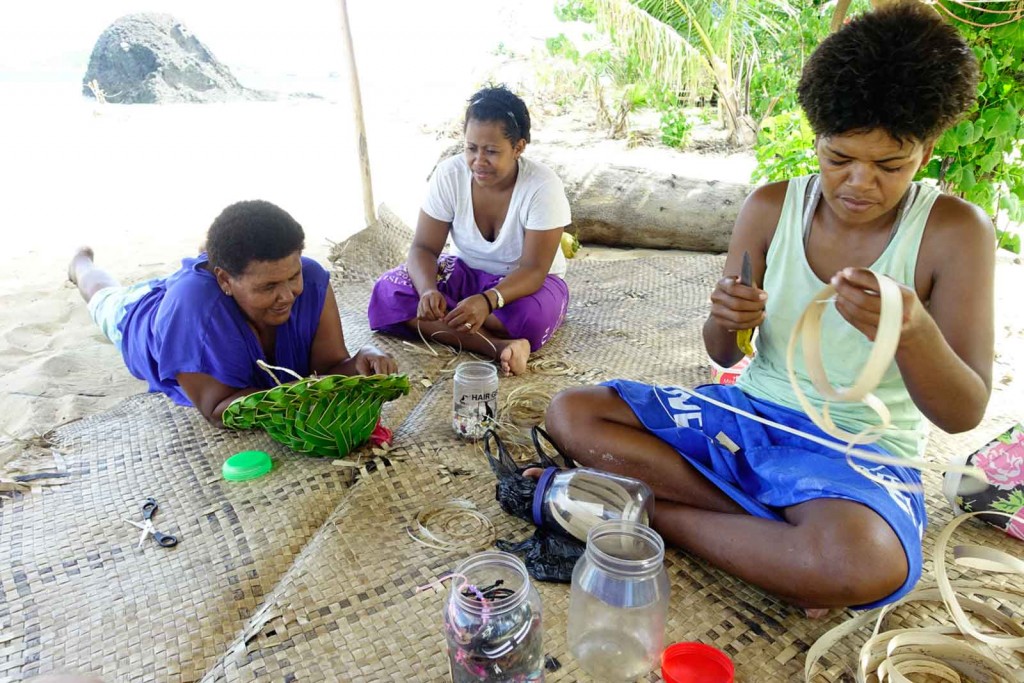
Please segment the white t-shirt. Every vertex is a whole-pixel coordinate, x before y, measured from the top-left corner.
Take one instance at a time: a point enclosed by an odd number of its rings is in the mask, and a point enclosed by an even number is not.
[[[523,249],[525,230],[548,230],[566,227],[571,221],[570,208],[561,179],[548,167],[520,156],[518,160],[518,173],[505,220],[493,242],[486,241],[477,227],[472,202],[472,173],[463,155],[447,158],[438,165],[430,179],[428,195],[422,207],[423,211],[437,220],[451,224],[452,253],[473,268],[497,275],[504,275],[518,268]],[[566,259],[558,247],[548,273],[562,277],[566,270]]]

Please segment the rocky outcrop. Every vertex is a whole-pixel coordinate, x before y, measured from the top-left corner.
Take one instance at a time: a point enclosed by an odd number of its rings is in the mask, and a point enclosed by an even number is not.
[[[227,101],[272,99],[273,95],[243,87],[227,67],[218,61],[209,49],[179,21],[170,15],[153,13],[140,13],[122,16],[102,32],[93,49],[83,84],[83,94],[90,96],[95,94],[89,84],[95,80],[106,101],[115,103],[223,102]]]

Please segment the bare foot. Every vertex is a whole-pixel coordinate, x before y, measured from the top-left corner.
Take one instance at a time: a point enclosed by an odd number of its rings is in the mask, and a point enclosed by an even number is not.
[[[528,340],[524,339],[512,339],[499,346],[500,350],[499,357],[502,371],[506,376],[511,375],[520,375],[526,371],[527,363],[530,352],[530,348]]]
[[[829,614],[830,610],[829,608],[805,608],[805,614],[808,619],[816,620],[824,618]]]
[[[89,246],[83,246],[78,249],[68,265],[68,280],[78,286],[78,273],[84,267],[92,267],[94,259],[94,252]]]

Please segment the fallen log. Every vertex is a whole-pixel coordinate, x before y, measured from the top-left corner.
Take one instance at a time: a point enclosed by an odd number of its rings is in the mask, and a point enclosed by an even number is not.
[[[609,160],[584,147],[565,148],[547,144],[531,144],[525,154],[553,169],[563,181],[571,207],[573,222],[569,229],[584,243],[623,247],[675,249],[721,253],[726,251],[736,217],[744,200],[752,188],[747,182],[732,182],[688,176],[685,167],[674,173],[622,162],[624,154]],[[462,150],[457,144],[442,154],[442,159]]]

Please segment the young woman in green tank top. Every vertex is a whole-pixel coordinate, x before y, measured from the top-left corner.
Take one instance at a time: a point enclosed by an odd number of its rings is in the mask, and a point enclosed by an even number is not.
[[[989,398],[993,355],[994,230],[980,208],[912,180],[930,158],[936,138],[969,108],[976,94],[976,59],[956,31],[920,2],[900,2],[857,18],[824,41],[808,61],[799,84],[799,98],[815,132],[820,175],[761,186],[750,195],[737,218],[722,279],[714,287],[703,338],[709,355],[720,365],[730,367],[742,358],[736,331],[758,328],[757,355],[737,387],[702,387],[700,394],[821,434],[798,409],[786,372],[785,346],[801,311],[827,282],[838,290],[822,327],[829,376],[836,385],[849,385],[860,370],[878,326],[880,307],[875,271],[899,282],[905,311],[898,351],[878,390],[893,412],[893,426],[878,444],[880,452],[914,456],[922,449],[924,417],[948,433],[970,429],[980,422]],[[581,464],[644,479],[658,496],[652,525],[673,544],[812,613],[822,608],[884,604],[910,591],[920,574],[924,508],[922,494],[898,494],[853,472],[839,454],[787,438],[778,431],[675,392],[627,382],[569,390],[555,397],[546,417],[549,431],[565,452]],[[855,432],[873,420],[852,406],[832,407],[836,424]],[[905,482],[920,481],[914,471],[880,465],[875,474]],[[800,364],[797,377],[812,402],[822,403]],[[750,254],[753,284],[738,282],[744,253]],[[716,437],[724,432],[738,448],[726,448]]]

